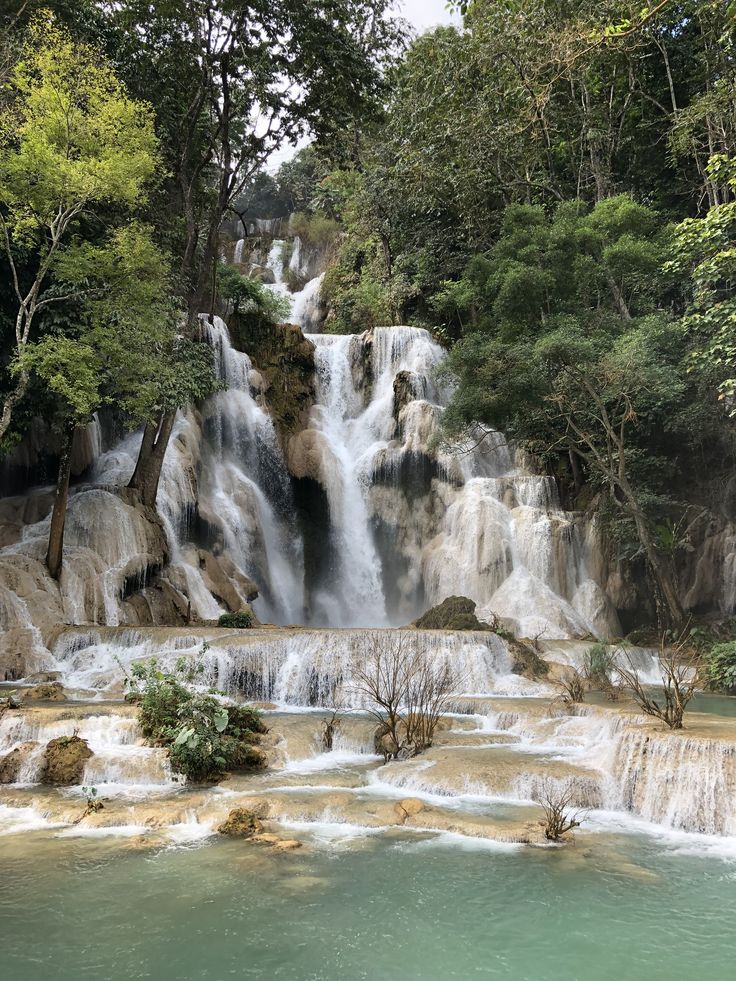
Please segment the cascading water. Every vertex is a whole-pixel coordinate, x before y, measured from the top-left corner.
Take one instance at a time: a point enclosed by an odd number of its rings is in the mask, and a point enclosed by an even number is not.
[[[261,591],[258,610],[274,622],[298,622],[302,617],[303,570],[300,545],[293,526],[293,510],[290,506],[289,481],[271,418],[251,397],[248,378],[251,367],[250,359],[232,347],[226,325],[217,317],[211,322],[203,321],[204,329],[217,355],[219,374],[227,388],[209,399],[203,414],[204,438],[199,493],[199,509],[219,520],[226,552],[241,570],[255,579]]]

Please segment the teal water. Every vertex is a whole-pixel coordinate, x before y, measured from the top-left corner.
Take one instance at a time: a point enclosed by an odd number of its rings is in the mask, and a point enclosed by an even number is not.
[[[347,847],[308,848],[280,856],[263,847],[232,841],[157,851],[131,849],[119,841],[55,840],[33,836],[0,842],[0,977],[5,981],[154,979],[158,981],[241,978],[295,981],[419,981],[474,978],[656,981],[695,977],[716,981],[733,977],[733,924],[736,911],[736,866],[714,857],[677,853],[639,835],[591,836],[563,849],[500,850],[499,846],[469,848],[406,836],[368,838]]]

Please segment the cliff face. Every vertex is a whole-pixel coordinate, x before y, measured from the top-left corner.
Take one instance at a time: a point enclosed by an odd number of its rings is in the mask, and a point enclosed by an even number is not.
[[[249,374],[249,383],[254,396],[267,406],[283,444],[296,432],[305,426],[310,408],[314,400],[314,378],[315,374],[314,345],[305,337],[298,326],[291,324],[275,325],[251,319],[239,314],[231,316],[228,325],[233,345],[237,350],[248,355],[253,367]]]

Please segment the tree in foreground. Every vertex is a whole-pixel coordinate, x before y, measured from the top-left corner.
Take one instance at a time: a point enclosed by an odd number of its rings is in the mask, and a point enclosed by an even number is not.
[[[12,347],[6,368],[12,373],[0,411],[0,442],[8,434],[16,407],[27,392],[31,376],[23,356],[34,335],[39,316],[50,308],[77,300],[84,290],[57,277],[57,268],[74,235],[112,209],[128,214],[144,200],[146,186],[157,166],[157,146],[151,110],[146,104],[130,98],[105,59],[94,48],[76,42],[47,15],[41,15],[32,22],[21,58],[11,70],[0,117],[0,240],[10,271],[10,285],[14,298],[14,323]]]
[[[578,809],[574,809],[574,789],[571,783],[561,786],[551,780],[544,780],[534,799],[539,803],[544,812],[545,819],[542,823],[545,833],[545,838],[550,841],[559,842],[563,840],[565,836],[581,825],[584,814]]]
[[[176,333],[176,313],[168,299],[169,275],[167,260],[153,242],[149,229],[133,222],[116,230],[98,245],[87,242],[68,247],[56,262],[56,280],[77,291],[75,302],[62,308],[66,318],[36,342],[28,343],[14,368],[43,385],[51,410],[52,424],[60,434],[60,456],[54,505],[51,518],[47,565],[52,576],[58,579],[62,566],[64,530],[69,486],[71,455],[75,431],[90,422],[94,414],[105,406],[115,406],[131,429],[149,418],[162,398],[169,398],[181,387],[189,394],[197,384],[205,395],[212,388],[212,352],[204,345],[189,351],[181,364],[179,360],[181,342]]]
[[[625,667],[619,659],[616,668],[623,687],[645,714],[661,721],[671,730],[683,729],[683,720],[688,704],[696,693],[698,680],[695,659],[688,651],[686,638],[682,638],[669,647],[664,637],[660,642],[659,663],[662,680],[661,692],[656,688],[645,685],[640,681],[638,673],[629,656],[624,651]]]
[[[458,683],[448,664],[437,665],[429,661],[417,637],[408,632],[377,632],[366,637],[363,663],[356,672],[355,691],[368,702],[370,714],[377,720],[376,745],[386,760],[415,755],[430,747],[441,716],[447,710],[451,697],[457,691]]]

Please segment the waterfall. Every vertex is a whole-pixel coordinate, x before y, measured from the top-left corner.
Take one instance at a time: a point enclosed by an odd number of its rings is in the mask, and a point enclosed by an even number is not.
[[[411,631],[399,635],[378,630],[306,630],[271,638],[260,632],[244,637],[214,637],[208,649],[203,651],[200,637],[183,633],[164,638],[149,636],[133,628],[111,632],[69,632],[59,639],[54,650],[57,669],[63,672],[68,686],[85,692],[118,690],[130,664],[155,657],[162,666],[173,669],[179,658],[197,656],[205,669],[201,684],[212,685],[234,697],[276,702],[293,707],[340,704],[344,708],[362,708],[366,700],[359,690],[359,676],[382,645],[393,645],[398,637],[413,650],[416,645],[434,668],[450,667],[462,690],[470,693],[506,690],[509,681],[524,681],[510,675],[511,661],[503,641],[493,633],[445,633],[438,631]]]
[[[294,528],[289,481],[271,418],[251,397],[248,378],[251,368],[250,358],[232,348],[226,325],[219,317],[211,321],[203,320],[203,327],[216,353],[219,375],[227,387],[209,399],[203,411],[204,433],[198,499],[199,510],[221,529],[226,552],[239,568],[257,582],[262,593],[255,608],[266,619],[281,623],[298,622],[302,617],[303,567],[300,544]],[[162,504],[165,511],[167,487],[164,483]]]
[[[274,282],[266,285],[268,289],[289,301],[290,311],[287,319],[307,332],[318,320],[320,291],[324,274],[322,273],[306,282],[301,290],[291,293],[284,279],[283,266],[283,250],[286,244],[284,240],[277,239],[273,242],[267,258],[266,266],[274,275]],[[289,266],[290,274],[298,280],[302,275],[302,242],[297,236],[294,240]]]

